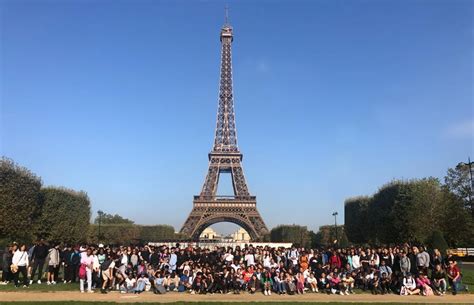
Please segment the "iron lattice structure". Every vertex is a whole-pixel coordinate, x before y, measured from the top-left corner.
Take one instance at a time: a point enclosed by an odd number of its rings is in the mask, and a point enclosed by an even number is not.
[[[243,156],[238,149],[233,96],[232,77],[232,58],[231,47],[233,40],[233,28],[227,23],[222,27],[220,35],[221,47],[221,60],[220,79],[219,100],[217,116],[217,123],[213,148],[209,155],[209,163],[208,172],[200,195],[194,197],[192,210],[180,232],[196,240],[205,228],[215,223],[222,222],[232,222],[244,228],[249,234],[253,240],[257,240],[269,231],[268,230],[256,207],[256,197],[250,195],[242,168],[242,160]],[[216,196],[220,173],[231,173],[234,196]]]

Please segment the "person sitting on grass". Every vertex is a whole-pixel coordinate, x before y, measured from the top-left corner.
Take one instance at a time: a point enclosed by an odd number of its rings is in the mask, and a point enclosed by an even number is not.
[[[403,282],[403,286],[402,286],[400,294],[403,295],[413,295],[418,294],[420,293],[420,289],[417,288],[416,282],[411,273],[409,273],[404,277]]]
[[[371,293],[376,295],[380,293],[381,293],[380,279],[377,273],[375,273],[370,281],[369,285],[371,292]]]
[[[441,295],[444,295],[446,291],[447,286],[446,279],[446,273],[442,268],[441,264],[436,264],[435,267],[434,271],[432,273],[432,286],[434,289],[434,291]]]
[[[252,274],[251,279],[249,281],[247,286],[250,293],[253,294],[258,290],[258,281],[256,273]]]
[[[317,280],[313,273],[311,272],[306,280],[312,292],[318,292]]]
[[[385,272],[383,272],[381,277],[380,280],[380,286],[382,294],[390,293],[391,279],[387,273]]]
[[[433,291],[431,287],[430,288],[431,283],[427,276],[426,275],[423,271],[420,271],[419,274],[418,278],[416,279],[417,285],[420,289],[422,295],[425,296],[429,296],[433,295]]]
[[[134,286],[133,291],[135,294],[139,294],[144,291],[145,291],[147,286],[149,287],[151,284],[146,274],[145,273],[141,273],[140,277],[138,279],[135,284],[135,288]]]
[[[262,274],[261,278],[261,282],[264,295],[271,295],[271,290],[273,283],[272,277],[270,272],[267,270]]]

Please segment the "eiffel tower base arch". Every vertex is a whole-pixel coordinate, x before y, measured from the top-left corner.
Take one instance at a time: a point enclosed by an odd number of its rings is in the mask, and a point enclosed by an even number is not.
[[[199,238],[204,229],[216,223],[223,222],[229,222],[238,225],[247,231],[253,241],[261,240],[264,235],[268,233],[268,230],[256,207],[256,202],[252,200],[249,202],[234,203],[229,203],[229,201],[220,202],[217,200],[213,202],[201,203],[197,200],[194,200],[194,206],[190,214],[184,224],[180,232],[188,236],[194,240],[199,240]]]

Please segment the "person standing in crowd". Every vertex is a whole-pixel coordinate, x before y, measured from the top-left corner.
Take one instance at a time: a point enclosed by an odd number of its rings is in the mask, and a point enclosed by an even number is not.
[[[87,292],[92,293],[93,293],[92,286],[92,279],[93,261],[92,248],[83,249],[81,253],[80,268],[79,272],[80,282],[80,290],[83,294],[84,290],[84,282],[88,281],[87,282]]]
[[[19,278],[20,272],[22,275],[23,283],[23,287],[28,287],[28,280],[27,269],[29,265],[29,261],[28,256],[27,249],[25,244],[22,244],[19,249],[16,250],[13,255],[11,268],[14,275],[14,283],[16,287],[19,287]]]
[[[61,259],[63,266],[63,273],[64,273],[63,277],[64,283],[71,283],[72,279],[71,268],[72,270],[72,264],[71,260],[73,252],[73,251],[70,245],[67,245],[61,253]]]
[[[105,294],[106,292],[107,294],[107,289],[113,282],[113,273],[115,266],[115,262],[112,256],[111,255],[107,255],[105,261],[101,264],[102,278],[102,282],[101,293]]]
[[[48,250],[47,260],[48,262],[47,284],[48,285],[53,284],[51,285],[56,285],[57,276],[59,272],[60,262],[60,258],[59,247],[60,246],[56,245],[55,246]]]
[[[2,261],[2,278],[0,284],[2,285],[6,285],[13,279],[10,268],[12,261],[14,251],[13,249],[14,245],[10,245],[8,246],[7,246],[4,253],[3,252]]]
[[[75,247],[73,253],[71,254],[70,263],[71,261],[70,278],[72,283],[76,283],[79,274],[79,270],[81,262],[81,253],[79,248],[77,247]]]
[[[19,246],[15,242],[8,247],[7,248],[3,254],[2,260],[3,264],[2,279],[1,285],[6,285],[13,280],[13,275],[10,269],[11,263],[12,265],[13,255]]]
[[[401,250],[401,256],[399,260],[400,271],[405,277],[411,270],[411,260],[408,258],[406,253],[405,250]]]
[[[41,281],[43,273],[43,268],[45,264],[46,258],[48,254],[48,248],[45,244],[43,239],[41,239],[35,247],[32,254],[33,263],[30,284],[32,284],[33,283],[36,272],[38,269],[38,274],[37,283],[41,285]]]
[[[424,247],[422,246],[418,249],[420,249],[419,254],[418,252],[416,256],[418,272],[422,272],[426,275],[428,271],[428,269],[430,265],[430,257],[428,253],[426,252]]]

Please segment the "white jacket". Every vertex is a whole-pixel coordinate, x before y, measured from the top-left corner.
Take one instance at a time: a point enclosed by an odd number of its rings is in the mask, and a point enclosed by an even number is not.
[[[19,266],[28,266],[29,264],[28,253],[25,251],[16,250],[14,254],[12,260],[12,264]]]

